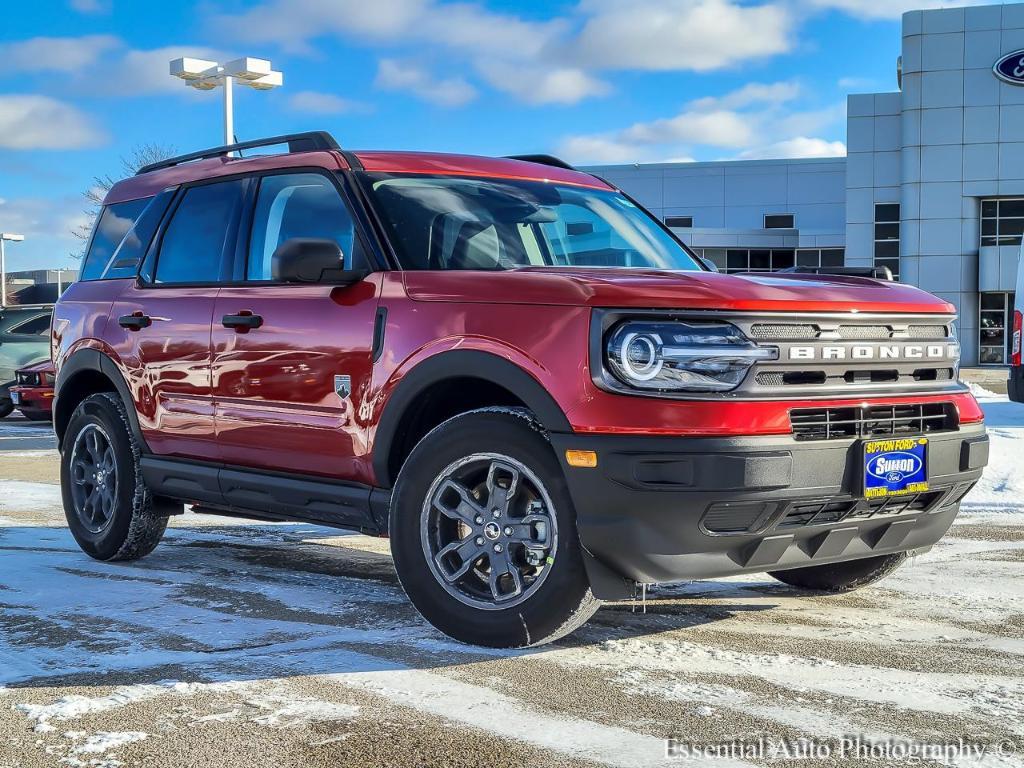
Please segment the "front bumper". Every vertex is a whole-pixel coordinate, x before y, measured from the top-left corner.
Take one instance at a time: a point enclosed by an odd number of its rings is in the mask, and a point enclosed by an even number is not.
[[[18,402],[16,406],[21,411],[28,411],[34,414],[44,414],[52,412],[54,393],[53,387],[36,387],[16,385],[9,388],[9,393],[16,393]]]
[[[576,512],[579,534],[584,548],[616,576],[643,583],[666,582],[808,566],[926,548],[938,541],[955,519],[960,500],[980,477],[988,458],[988,441],[983,424],[968,424],[954,431],[929,435],[929,491],[913,499],[894,499],[885,506],[858,498],[862,462],[859,440],[796,441],[791,437],[684,438],[569,434],[549,435],[563,467]],[[566,449],[593,450],[599,455],[597,468],[574,468],[565,462]]]

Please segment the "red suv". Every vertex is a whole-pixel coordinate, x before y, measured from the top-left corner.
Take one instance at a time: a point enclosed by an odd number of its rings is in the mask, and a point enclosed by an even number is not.
[[[806,590],[840,591],[871,582],[942,537],[987,461],[988,444],[978,403],[959,381],[953,306],[914,287],[842,274],[717,274],[628,196],[600,179],[545,156],[500,159],[436,154],[342,151],[328,134],[310,133],[233,145],[157,163],[114,185],[107,197],[77,283],[60,298],[53,325],[53,358],[58,369],[54,417],[61,448],[63,497],[70,528],[84,551],[100,560],[129,560],[150,553],[184,503],[201,512],[319,523],[389,536],[398,576],[412,602],[433,625],[456,639],[493,646],[530,646],[556,639],[584,623],[604,600],[632,599],[645,584],[763,571]],[[241,150],[284,143],[288,152],[242,159]]]

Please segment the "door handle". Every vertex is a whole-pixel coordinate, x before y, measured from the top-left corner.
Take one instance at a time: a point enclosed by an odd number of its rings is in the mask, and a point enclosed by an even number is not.
[[[262,316],[255,314],[247,310],[243,310],[236,314],[224,315],[222,319],[223,326],[227,328],[233,328],[237,331],[242,332],[246,332],[251,329],[261,328],[263,321]]]
[[[131,314],[119,317],[118,322],[120,326],[132,331],[137,331],[152,325],[152,321],[150,317],[144,314],[140,310]]]

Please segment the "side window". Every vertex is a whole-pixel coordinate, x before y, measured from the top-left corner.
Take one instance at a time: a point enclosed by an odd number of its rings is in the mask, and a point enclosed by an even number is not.
[[[36,336],[45,335],[49,333],[51,321],[51,314],[43,314],[30,319],[11,328],[9,334]]]
[[[163,235],[156,263],[155,282],[163,284],[216,282],[222,279],[225,250],[232,245],[242,201],[243,183],[238,180],[208,184],[187,189]]]
[[[134,275],[134,270],[128,275],[105,275],[117,250],[149,202],[150,198],[136,200],[104,206],[95,225],[95,230],[81,269],[80,280],[92,280]]]
[[[272,279],[271,269],[273,252],[285,241],[292,238],[307,238],[328,239],[337,242],[345,256],[345,268],[351,268],[363,259],[359,253],[352,219],[344,202],[337,190],[328,179],[318,173],[299,173],[266,176],[261,179],[253,220],[246,276],[249,281],[264,281]]]

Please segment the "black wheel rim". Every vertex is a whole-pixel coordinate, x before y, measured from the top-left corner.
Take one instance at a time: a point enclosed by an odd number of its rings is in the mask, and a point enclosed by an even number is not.
[[[447,593],[464,604],[486,610],[506,609],[524,602],[538,590],[550,572],[557,547],[557,524],[555,512],[547,491],[534,473],[519,461],[499,454],[476,454],[452,463],[436,477],[424,501],[421,519],[421,544],[432,574]]]
[[[82,526],[91,533],[99,534],[109,526],[115,511],[118,481],[113,449],[109,436],[98,424],[88,424],[80,430],[74,441],[70,461],[70,475],[71,495],[75,513]]]

